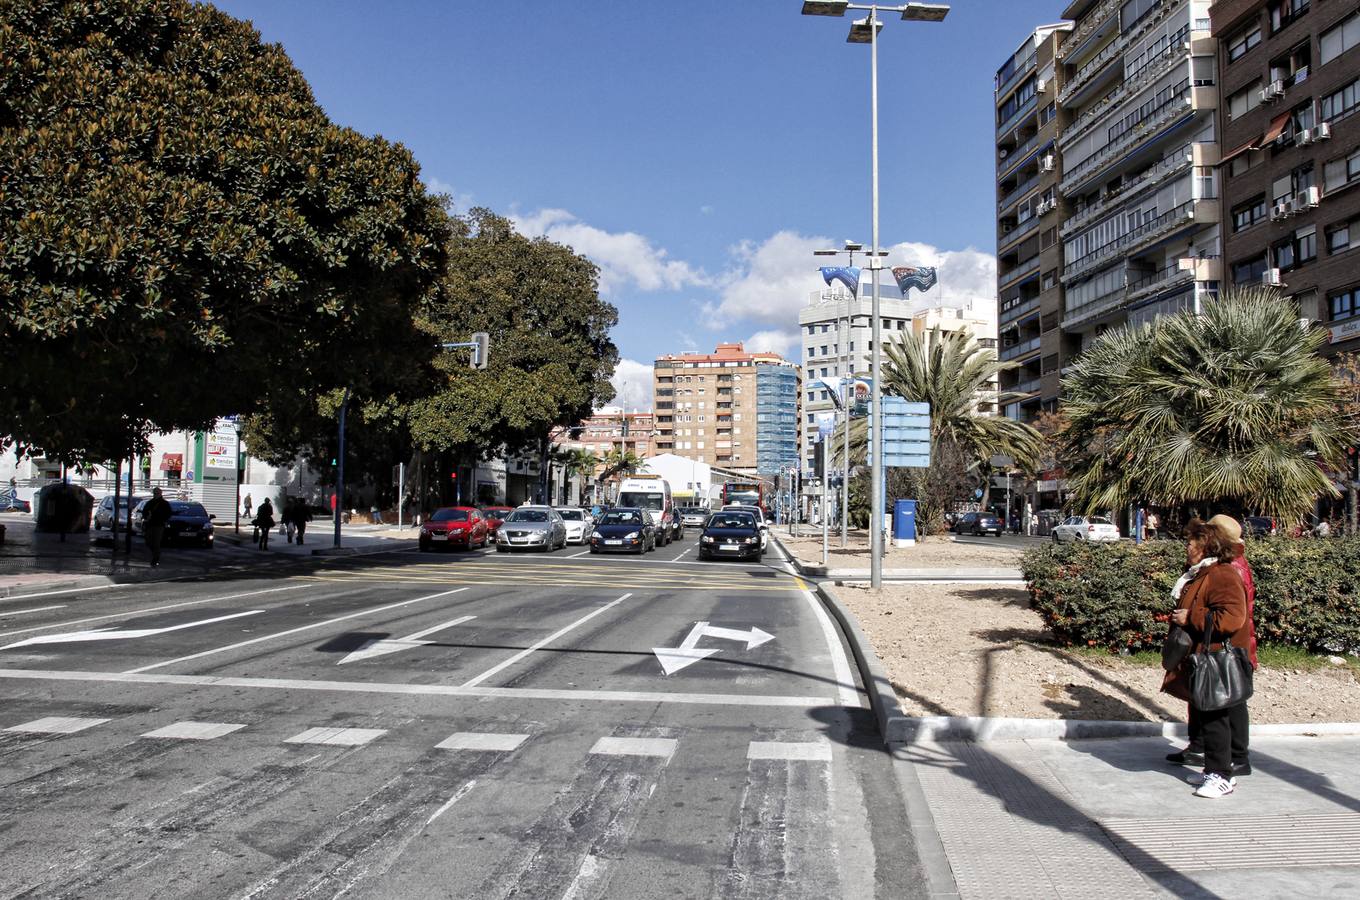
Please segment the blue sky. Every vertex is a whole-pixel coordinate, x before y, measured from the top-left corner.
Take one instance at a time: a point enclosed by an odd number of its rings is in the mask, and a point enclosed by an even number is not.
[[[567,0],[385,0],[219,0],[217,8],[254,22],[267,42],[281,42],[335,122],[406,144],[421,163],[426,183],[453,196],[459,209],[478,204],[514,217],[523,231],[568,243],[602,266],[602,291],[621,311],[615,339],[625,360],[617,381],[629,383],[630,405],[645,401],[641,381],[658,353],[711,349],[719,341],[746,340],[796,355],[796,314],[808,291],[820,285],[811,248],[848,239],[869,242],[869,50],[844,42],[850,20],[800,16],[800,0]],[[1060,0],[958,0],[943,25],[887,21],[880,38],[881,242],[894,250],[889,262],[939,265],[943,297],[991,298],[994,231],[992,74],[1034,26],[1058,20]]]

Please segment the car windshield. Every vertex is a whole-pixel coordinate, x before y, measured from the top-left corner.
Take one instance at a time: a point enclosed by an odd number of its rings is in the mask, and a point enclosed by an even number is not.
[[[431,517],[431,521],[440,522],[464,522],[468,520],[468,514],[465,510],[455,509],[439,509]]]
[[[549,516],[547,512],[542,510],[517,510],[510,515],[506,521],[522,523],[543,523],[549,521]]]
[[[207,517],[206,511],[201,504],[194,502],[171,501],[172,512],[176,515],[187,516]]]
[[[489,507],[482,510],[486,516],[500,519],[504,519],[512,510],[509,508],[493,507]]]
[[[727,494],[727,502],[735,504],[756,505],[759,499],[759,494],[755,491],[732,491]]]
[[[1112,525],[1111,521],[1107,518],[1101,517],[1092,517],[1088,520],[1090,524],[1105,525]]]
[[[640,523],[640,517],[639,513],[631,511],[613,511],[605,514],[601,520],[600,524],[605,525],[636,525]]]
[[[571,521],[583,521],[584,515],[581,510],[569,509],[559,510],[559,514],[564,520]]]
[[[708,524],[709,528],[755,528],[755,518],[749,513],[742,513],[722,512],[711,517]]]
[[[619,498],[620,504],[649,510],[662,510],[664,506],[664,493],[623,492]]]

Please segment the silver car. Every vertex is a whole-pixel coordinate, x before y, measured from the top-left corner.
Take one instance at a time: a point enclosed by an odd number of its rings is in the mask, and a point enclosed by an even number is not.
[[[533,549],[549,552],[567,546],[567,529],[561,516],[553,507],[525,505],[515,509],[502,523],[496,534],[496,552],[505,552],[516,548]]]
[[[700,507],[685,507],[680,510],[683,527],[696,527],[701,528],[705,526],[708,520],[710,514],[707,509]]]
[[[567,537],[567,543],[586,545],[590,533],[593,528],[593,521],[586,511],[578,507],[555,507],[556,512],[562,517],[565,526]]]
[[[93,519],[93,527],[96,531],[112,528],[114,499],[112,495],[107,495],[101,499],[95,509]],[[136,507],[146,498],[142,496],[134,495],[129,503],[128,495],[123,494],[118,497],[119,522],[120,528],[125,529],[129,526],[130,510]]]

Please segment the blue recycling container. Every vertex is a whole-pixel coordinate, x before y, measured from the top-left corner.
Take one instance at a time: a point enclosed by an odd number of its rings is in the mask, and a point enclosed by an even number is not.
[[[897,499],[894,504],[893,527],[893,535],[895,540],[904,540],[915,541],[917,537],[916,526],[916,515],[917,501],[913,499]]]

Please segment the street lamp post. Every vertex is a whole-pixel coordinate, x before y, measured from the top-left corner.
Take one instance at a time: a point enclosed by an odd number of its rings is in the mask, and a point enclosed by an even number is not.
[[[855,4],[844,0],[804,0],[802,11],[803,15],[842,16],[850,9],[869,11],[868,17],[853,23],[847,40],[851,43],[869,43],[871,52],[871,185],[872,239],[870,266],[872,290],[871,405],[871,517],[870,524],[871,546],[871,587],[877,589],[882,585],[883,520],[885,500],[882,444],[880,279],[879,192],[877,31],[882,27],[878,17],[880,12],[898,12],[904,21],[942,22],[949,11],[949,5],[913,2],[902,5]]]

